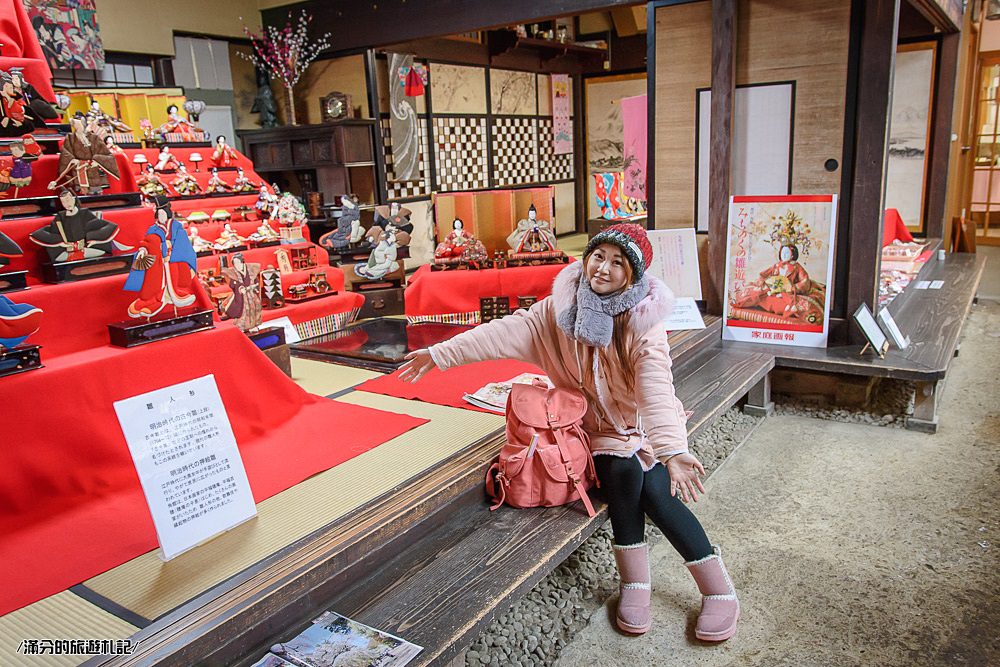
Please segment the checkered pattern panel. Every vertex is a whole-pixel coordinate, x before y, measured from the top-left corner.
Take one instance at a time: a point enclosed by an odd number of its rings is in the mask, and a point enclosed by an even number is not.
[[[436,149],[435,162],[438,189],[443,191],[488,188],[486,119],[471,117],[434,117],[434,129]]]
[[[538,167],[536,155],[538,148],[536,118],[518,117],[520,118],[495,118],[492,128],[494,176],[496,186],[506,186],[538,182]]]
[[[574,178],[574,162],[572,153],[560,155],[553,154],[553,144],[552,140],[553,124],[552,117],[538,119],[538,180],[542,182],[569,180]]]
[[[395,177],[391,147],[389,118],[381,118],[381,124],[386,170],[387,201],[430,195],[431,190],[428,143],[428,127],[426,118],[420,117],[418,121],[418,127],[420,143],[420,152],[418,162],[419,180],[409,181],[394,181]]]

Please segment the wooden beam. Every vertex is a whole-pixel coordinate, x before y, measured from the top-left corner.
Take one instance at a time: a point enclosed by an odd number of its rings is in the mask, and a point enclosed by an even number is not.
[[[712,314],[722,314],[723,303],[728,224],[728,213],[731,190],[731,153],[733,109],[735,89],[735,72],[737,0],[712,0],[712,49],[709,202],[709,264],[710,278],[707,299],[708,312]]]
[[[951,145],[952,123],[960,41],[960,33],[950,33],[941,36],[938,50],[939,58],[937,70],[938,74],[934,96],[932,141],[928,174],[929,189],[927,197],[926,236],[944,238],[947,194],[949,179],[949,162]]]
[[[331,53],[348,52],[422,38],[450,35],[523,23],[529,23],[645,3],[634,0],[517,0],[462,0],[458,11],[454,0],[423,0],[418,3],[394,2],[379,2],[375,0],[309,0],[295,4],[262,10],[263,25],[284,26],[290,11],[295,15],[302,9],[312,15],[313,33],[334,32],[336,40]]]
[[[963,12],[963,0],[910,0],[910,4],[938,29],[945,33],[958,33],[962,24]],[[976,3],[980,0],[972,0]]]
[[[859,55],[859,78],[856,103],[856,124],[852,188],[849,215],[847,312],[853,313],[863,302],[876,311],[881,252],[882,227],[890,113],[900,0],[869,0],[854,4],[853,10],[861,12],[862,22]],[[859,343],[862,335],[855,326],[851,333],[852,339]]]

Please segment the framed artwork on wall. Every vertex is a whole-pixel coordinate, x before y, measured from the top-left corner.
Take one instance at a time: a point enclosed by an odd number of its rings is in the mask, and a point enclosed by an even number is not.
[[[911,232],[923,234],[925,230],[925,212],[934,84],[936,73],[937,41],[916,42],[897,46],[893,85],[885,200],[884,208],[896,208]]]

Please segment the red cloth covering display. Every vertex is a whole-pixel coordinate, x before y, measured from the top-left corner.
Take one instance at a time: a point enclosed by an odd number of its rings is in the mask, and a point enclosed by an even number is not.
[[[47,355],[43,369],[4,378],[0,384],[0,402],[6,415],[0,461],[3,471],[0,486],[0,616],[62,590],[156,548],[154,529],[125,440],[112,407],[115,401],[210,374],[215,377],[241,451],[256,503],[322,471],[333,467],[419,425],[427,420],[336,402],[306,393],[263,356],[244,335],[227,323],[217,329],[128,349],[106,346],[54,358]],[[332,435],[331,424],[364,424],[364,428],[345,428]]]
[[[55,97],[51,84],[52,72],[45,58],[24,6],[21,0],[0,0],[0,69],[7,71],[12,67],[23,67],[26,80],[33,85],[40,95],[47,101],[54,101]]]
[[[889,245],[894,241],[898,239],[902,242],[913,242],[913,237],[907,228],[897,209],[893,208],[885,209],[882,247]]]
[[[517,296],[533,296],[540,300],[551,293],[552,283],[557,273],[566,267],[565,263],[501,269],[432,271],[430,265],[421,266],[408,280],[408,285],[405,291],[405,313],[408,318],[478,312],[480,307],[479,298],[505,296],[510,298],[512,311],[517,307]]]
[[[543,374],[541,370],[530,364],[513,360],[502,360],[475,363],[457,367],[443,371],[434,368],[417,383],[407,383],[398,379],[399,372],[369,380],[357,386],[357,390],[440,405],[462,408],[476,411],[487,412],[467,402],[461,397],[465,394],[471,394],[491,382],[501,382],[509,380],[523,373],[532,373]]]

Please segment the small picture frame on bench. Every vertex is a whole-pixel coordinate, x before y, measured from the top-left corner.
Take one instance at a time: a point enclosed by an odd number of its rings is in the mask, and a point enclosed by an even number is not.
[[[853,315],[854,321],[858,324],[866,339],[868,341],[859,354],[863,355],[869,348],[873,349],[880,358],[884,359],[887,350],[889,346],[889,340],[881,329],[875,317],[867,305],[862,303]]]
[[[896,322],[887,308],[882,308],[878,314],[878,321],[882,330],[892,341],[898,349],[903,350],[907,348],[911,341],[909,337],[903,335]]]

